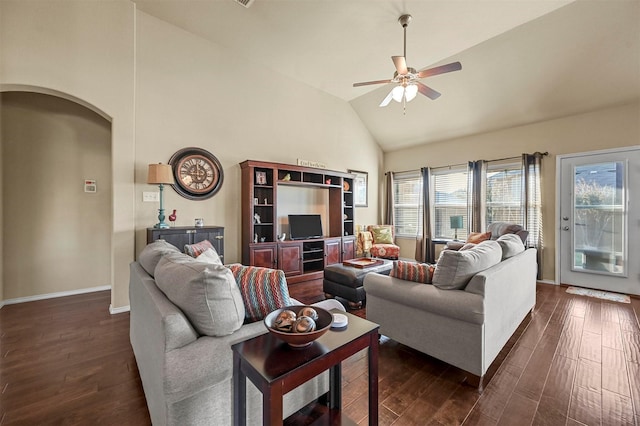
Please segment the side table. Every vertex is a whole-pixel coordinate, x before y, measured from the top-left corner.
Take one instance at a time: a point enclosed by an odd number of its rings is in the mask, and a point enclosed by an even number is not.
[[[305,382],[329,369],[330,382],[328,395],[320,400],[326,401],[330,411],[341,410],[341,361],[368,347],[369,411],[369,425],[378,425],[378,325],[348,313],[334,311],[348,316],[348,325],[343,329],[330,330],[307,347],[300,349],[292,348],[270,333],[264,334],[236,344],[232,346],[234,367],[233,366],[234,425],[244,426],[246,422],[246,378],[250,380],[263,395],[263,425],[283,425],[283,395]]]

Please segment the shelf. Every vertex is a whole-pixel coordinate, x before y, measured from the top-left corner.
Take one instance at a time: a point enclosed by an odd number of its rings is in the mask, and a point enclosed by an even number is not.
[[[273,226],[273,223],[269,222],[270,223],[265,223],[255,224],[255,223],[252,225],[257,226]]]

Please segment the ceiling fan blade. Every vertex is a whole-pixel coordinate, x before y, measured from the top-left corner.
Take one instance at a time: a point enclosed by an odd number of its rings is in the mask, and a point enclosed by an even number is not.
[[[383,100],[379,105],[379,107],[385,107],[391,102],[393,93],[393,88],[389,93]]]
[[[426,96],[431,99],[434,100],[441,96],[441,93],[440,93],[429,87],[420,82],[418,82],[414,83],[418,86],[418,91],[425,96]]]
[[[381,84],[389,83],[392,81],[389,79],[385,79],[387,80],[382,80],[363,82],[355,83],[354,82],[353,87],[356,87],[368,85]]]
[[[406,60],[404,56],[392,56],[392,59],[394,63],[398,75],[405,75],[409,72],[408,71],[406,63]]]
[[[460,62],[456,62],[448,64],[421,71],[418,74],[418,78],[422,78],[430,76],[437,75],[449,72],[461,70],[462,67]]]

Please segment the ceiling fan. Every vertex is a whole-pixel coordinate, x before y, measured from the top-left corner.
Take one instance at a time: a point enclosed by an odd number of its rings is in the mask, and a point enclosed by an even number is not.
[[[412,18],[410,14],[404,14],[397,19],[404,29],[404,52],[403,56],[392,56],[392,60],[395,66],[396,70],[392,79],[354,83],[353,87],[378,84],[395,83],[397,84],[382,101],[379,106],[384,107],[388,105],[392,100],[399,102],[408,102],[414,99],[418,92],[433,100],[437,99],[441,94],[417,80],[427,77],[460,70],[462,67],[460,62],[455,62],[420,71],[407,66],[406,59],[406,36],[407,28]]]

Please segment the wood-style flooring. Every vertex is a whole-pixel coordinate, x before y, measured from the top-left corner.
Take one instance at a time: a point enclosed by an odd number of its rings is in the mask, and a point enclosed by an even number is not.
[[[466,374],[462,371],[383,337],[380,344],[379,371],[380,425],[593,425],[640,425],[640,299],[624,304],[567,294],[564,287],[539,284],[535,312],[526,318],[491,368],[489,381],[481,395],[465,383]],[[0,425],[149,425],[150,421],[128,335],[129,314],[109,315],[110,297],[108,291],[90,294],[5,306],[0,311]],[[359,354],[343,363],[343,412],[358,424],[367,424],[366,358]],[[313,416],[302,411],[295,424],[313,424]],[[366,316],[363,309],[353,313]]]

